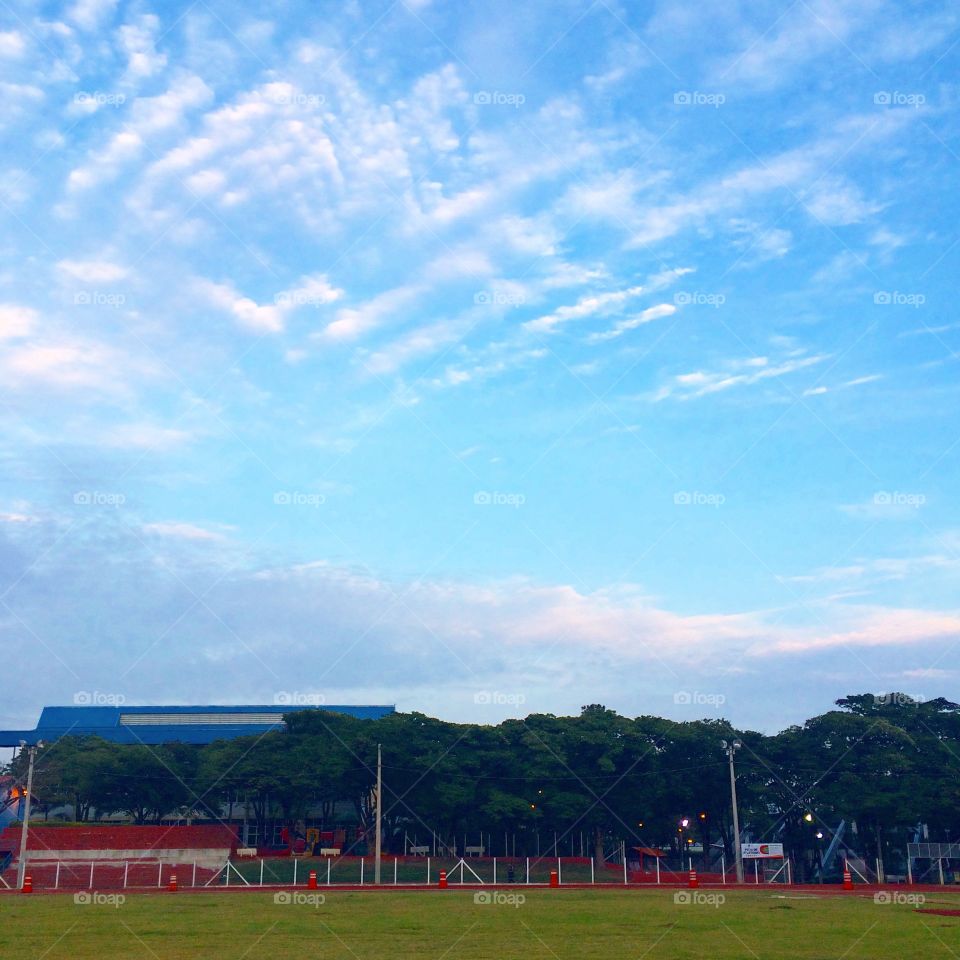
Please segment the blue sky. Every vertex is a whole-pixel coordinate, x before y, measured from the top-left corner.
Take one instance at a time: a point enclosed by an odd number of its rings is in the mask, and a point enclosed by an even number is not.
[[[80,0],[75,5],[5,5],[1,19],[0,318],[0,631],[6,651],[0,723],[29,723],[42,704],[108,697],[119,702],[389,702],[452,719],[490,721],[531,711],[573,712],[586,702],[683,719],[724,715],[743,725],[776,730],[861,690],[956,696],[960,553],[958,381],[958,14],[949,4],[847,0],[831,3],[407,3],[276,4],[260,13],[217,2],[151,4]]]

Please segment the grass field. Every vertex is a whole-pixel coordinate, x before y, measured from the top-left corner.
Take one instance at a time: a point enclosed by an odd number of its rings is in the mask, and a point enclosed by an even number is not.
[[[871,898],[772,891],[725,893],[725,902],[674,903],[674,890],[499,890],[500,898],[522,895],[525,902],[475,903],[472,892],[325,893],[322,903],[309,902],[309,892],[302,889],[276,904],[273,893],[128,895],[123,903],[76,903],[71,895],[0,896],[0,954],[11,957],[77,960],[115,958],[167,960],[318,957],[335,960],[426,958],[484,960],[640,960],[779,958],[819,960],[957,957],[960,953],[960,918],[925,914],[906,904],[875,904]],[[960,895],[928,894],[927,907],[960,908]],[[719,891],[700,889],[702,902]]]

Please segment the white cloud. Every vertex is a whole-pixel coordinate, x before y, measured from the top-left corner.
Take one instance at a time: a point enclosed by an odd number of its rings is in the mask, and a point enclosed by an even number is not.
[[[815,219],[827,225],[843,226],[860,222],[883,209],[883,205],[866,201],[857,187],[834,179],[818,186],[811,197],[805,199],[805,207]]]
[[[394,288],[377,295],[360,306],[342,308],[331,323],[322,331],[321,336],[326,339],[337,341],[352,340],[375,329],[390,317],[397,324],[403,316],[402,312],[408,310],[417,299],[429,289],[427,285],[420,283],[413,283]]]
[[[713,371],[700,370],[674,376],[671,381],[654,394],[653,399],[659,401],[673,397],[683,400],[696,398],[740,387],[749,386],[769,379],[782,377],[828,360],[828,355],[790,357],[770,366],[766,357],[757,357],[728,361],[724,369]]]
[[[25,337],[31,333],[36,323],[38,316],[36,311],[31,308],[10,304],[0,304],[0,341],[5,340]]]
[[[22,34],[17,31],[2,31],[0,34],[0,57],[15,59],[19,58],[26,51],[26,43]]]
[[[181,73],[170,85],[164,93],[153,97],[137,97],[130,109],[130,118],[118,133],[113,136],[102,150],[91,152],[86,162],[69,173],[68,186],[73,190],[84,190],[118,176],[120,169],[141,155],[144,145],[160,134],[170,130],[180,124],[187,113],[209,102],[213,97],[213,92],[199,76]]]
[[[169,522],[157,522],[144,524],[142,529],[147,533],[163,537],[173,538],[181,540],[208,542],[223,542],[227,539],[224,534],[189,523],[171,521]]]
[[[135,22],[122,25],[117,32],[120,44],[127,57],[127,67],[125,80],[134,82],[152,76],[163,68],[167,62],[166,55],[157,52],[155,48],[156,36],[160,26],[159,18],[153,14],[143,14]]]
[[[128,277],[128,270],[118,264],[103,260],[94,260],[86,261],[65,259],[57,262],[57,268],[64,274],[73,279],[89,283],[112,283]]]
[[[105,446],[120,448],[167,450],[181,446],[193,439],[193,434],[187,430],[163,427],[148,423],[136,423],[111,428],[98,435],[99,442]]]
[[[92,30],[99,25],[101,20],[111,15],[117,5],[117,0],[78,0],[66,13],[66,18],[85,30]]]
[[[603,315],[623,306],[627,302],[645,292],[644,286],[635,286],[623,290],[585,295],[574,304],[560,307],[550,313],[522,324],[525,329],[536,332],[549,332],[555,329],[558,325],[598,315]]]
[[[241,294],[229,283],[217,283],[210,281],[199,281],[198,290],[213,305],[231,314],[239,326],[256,333],[280,333],[284,328],[283,308],[275,304],[259,304],[252,299]]]
[[[602,342],[617,338],[629,331],[657,319],[674,314],[677,308],[672,304],[663,303],[643,310],[640,314],[623,319],[617,323],[609,330],[592,334],[587,338],[589,342]]]
[[[32,342],[9,348],[0,356],[0,374],[8,386],[17,387],[42,385],[56,389],[76,390],[83,388],[108,393],[124,391],[131,380],[144,378],[150,368],[110,346],[99,342],[62,337],[56,340]]]

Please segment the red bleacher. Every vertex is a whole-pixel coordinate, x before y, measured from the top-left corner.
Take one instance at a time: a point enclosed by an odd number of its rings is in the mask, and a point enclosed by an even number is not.
[[[100,824],[78,827],[30,825],[28,847],[33,858],[45,850],[71,851],[110,850],[136,850],[148,855],[151,850],[235,849],[238,843],[237,827],[222,825],[160,826],[104,825]],[[0,835],[0,848],[19,853],[20,826],[6,828]]]

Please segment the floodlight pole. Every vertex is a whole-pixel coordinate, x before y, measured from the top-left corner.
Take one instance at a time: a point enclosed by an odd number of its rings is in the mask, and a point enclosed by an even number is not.
[[[382,792],[382,756],[381,745],[378,743],[377,768],[377,781],[375,797],[376,809],[375,832],[375,871],[374,882],[376,886],[381,884],[381,857],[382,835],[381,806]]]
[[[731,794],[734,843],[736,878],[738,883],[743,884],[744,878],[739,822],[738,805],[736,789],[736,777],[734,765],[734,753],[741,745],[739,740],[735,740],[728,745],[727,741],[722,741],[723,747],[728,757]]]
[[[22,890],[26,871],[27,855],[27,846],[32,795],[32,786],[37,745],[30,745],[28,749],[29,760],[26,793],[23,812],[23,819],[21,829],[20,858],[17,887]]]

